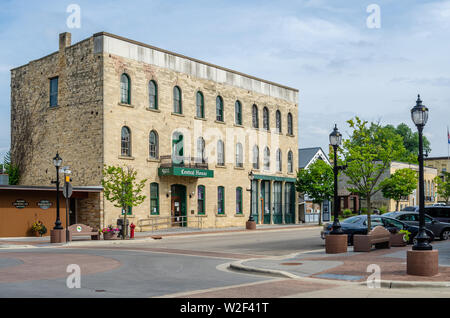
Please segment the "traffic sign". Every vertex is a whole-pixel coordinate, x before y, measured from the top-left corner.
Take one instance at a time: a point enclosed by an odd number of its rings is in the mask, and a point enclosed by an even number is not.
[[[70,198],[72,194],[73,190],[73,188],[71,184],[72,183],[66,183],[63,188],[63,194],[65,198]]]

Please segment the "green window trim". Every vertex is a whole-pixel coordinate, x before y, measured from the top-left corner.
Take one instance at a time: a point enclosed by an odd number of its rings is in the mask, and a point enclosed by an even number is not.
[[[174,86],[173,92],[173,96],[174,106],[173,112],[177,114],[182,114],[182,94],[181,90],[179,86]]]
[[[223,99],[221,96],[217,96],[216,99],[216,120],[222,122],[224,122],[224,104]]]
[[[121,81],[120,88],[120,97],[121,103],[131,105],[131,81],[129,75],[125,73],[124,72],[121,76],[120,83]]]
[[[150,214],[153,215],[159,215],[159,184],[157,183],[151,183],[150,186]]]
[[[237,187],[236,190],[236,214],[243,214],[243,208],[242,203],[243,199],[242,195],[243,195],[241,187]]]
[[[223,186],[219,186],[218,189],[218,203],[217,214],[221,215],[224,214],[225,214],[225,209],[224,211],[225,205],[225,191]]]
[[[157,83],[153,80],[152,79],[149,83],[149,108],[157,110],[158,108],[158,88]]]
[[[197,91],[196,98],[196,105],[197,107],[196,112],[196,116],[199,118],[205,118],[204,113],[204,97],[202,92],[201,91]]]
[[[205,186],[201,185],[199,185],[197,191],[197,207],[198,209],[197,214],[200,215],[205,215],[205,201],[206,195]]]

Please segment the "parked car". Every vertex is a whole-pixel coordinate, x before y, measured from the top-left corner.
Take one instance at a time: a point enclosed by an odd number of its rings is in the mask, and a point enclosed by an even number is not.
[[[441,240],[445,240],[449,239],[450,235],[450,223],[441,222],[438,220],[433,218],[426,214],[425,215],[425,226],[428,230],[432,231],[435,237],[440,237]],[[399,212],[391,212],[384,214],[384,216],[396,219],[408,224],[416,226],[419,226],[419,212],[409,212],[401,211]]]
[[[425,206],[425,213],[434,218],[442,222],[450,223],[450,206],[438,204],[432,204],[434,205],[429,205]],[[405,207],[402,211],[409,212],[419,212],[419,207],[417,206],[407,206],[409,207]]]
[[[371,226],[372,230],[375,226],[381,225],[391,232],[396,232],[400,230],[406,230],[410,232],[409,241],[408,243],[413,243],[417,234],[418,234],[419,228],[418,226],[411,225],[393,218],[387,217],[384,215],[380,216],[371,216]],[[353,235],[358,234],[367,235],[367,215],[360,215],[348,218],[340,222],[343,233],[348,235],[348,244],[353,246]],[[325,224],[321,233],[321,238],[324,239],[330,232],[332,227],[332,223]],[[435,236],[432,231],[426,229],[427,234],[430,238],[430,242],[433,241]]]

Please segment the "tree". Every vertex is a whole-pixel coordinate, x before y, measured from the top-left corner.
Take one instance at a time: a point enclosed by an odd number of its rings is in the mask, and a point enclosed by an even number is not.
[[[329,165],[322,160],[317,160],[306,169],[302,169],[298,171],[295,186],[297,191],[306,194],[312,199],[314,203],[321,204],[326,200],[330,200],[334,194],[334,177],[333,170],[330,165]],[[322,208],[319,217],[319,225],[321,225],[322,215]]]
[[[116,207],[120,208],[124,211],[123,220],[124,230],[122,239],[126,239],[127,231],[126,223],[127,219],[127,208],[134,207],[140,205],[145,200],[146,196],[140,194],[145,185],[147,178],[138,182],[136,181],[137,173],[133,168],[129,167],[121,168],[123,167],[110,166],[106,166],[103,170],[103,175],[102,184],[105,197],[109,201]]]
[[[450,172],[447,172],[443,171],[441,176],[437,176],[435,179],[435,183],[437,184],[437,192],[441,198],[442,196],[446,202],[446,204],[449,204],[450,198]]]
[[[390,165],[392,161],[400,157],[406,152],[401,137],[390,130],[372,122],[369,128],[367,121],[363,121],[358,117],[355,118],[347,121],[353,131],[349,139],[344,140],[343,145],[340,149],[347,167],[343,173],[348,177],[347,184],[347,188],[350,192],[358,194],[366,200],[367,206],[368,230],[372,229],[370,216],[372,207],[370,198],[380,190],[379,183],[382,176]]]
[[[20,176],[19,167],[11,162],[11,155],[9,150],[5,155],[4,160],[3,167],[8,175],[9,177],[9,184],[12,185],[17,185],[19,182]]]
[[[387,178],[380,183],[380,187],[384,197],[390,199],[396,200],[396,211],[399,211],[399,203],[402,198],[410,195],[417,187],[418,180],[416,171],[407,168],[397,170],[397,171],[388,178]]]

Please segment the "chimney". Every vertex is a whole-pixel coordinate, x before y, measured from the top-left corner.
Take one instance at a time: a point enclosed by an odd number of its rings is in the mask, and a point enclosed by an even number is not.
[[[64,51],[65,48],[70,46],[71,44],[71,33],[67,32],[65,32],[60,34],[59,35],[59,52]]]

